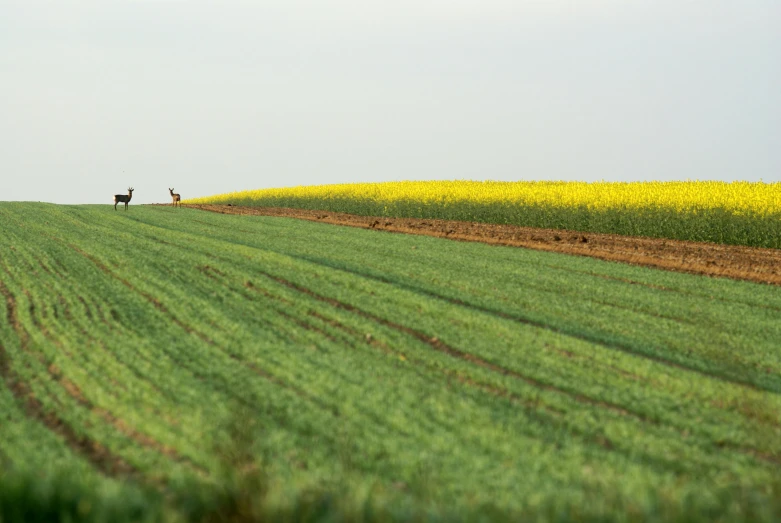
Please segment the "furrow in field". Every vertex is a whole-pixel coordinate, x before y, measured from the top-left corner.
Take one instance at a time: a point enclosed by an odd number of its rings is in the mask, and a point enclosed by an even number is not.
[[[514,403],[527,407],[541,408],[559,415],[565,414],[562,410],[538,401],[533,402],[509,391],[471,378],[443,368],[439,368],[414,358],[409,353],[391,347],[386,343],[370,335],[361,332],[333,318],[326,316],[323,312],[310,309],[306,314],[346,333],[353,342],[363,342],[387,355],[392,355],[406,361],[423,366],[430,372],[440,374],[449,378],[453,378],[465,385],[479,389],[493,396],[505,398]],[[254,285],[251,281],[246,281],[245,286],[256,292],[261,293],[267,298],[284,303],[293,304],[289,300]],[[306,323],[306,327],[321,332],[313,326]],[[356,312],[356,309],[348,309],[352,312]],[[329,337],[333,341],[339,343],[339,341]],[[296,322],[300,324],[305,322]]]
[[[85,337],[107,357],[111,359],[117,366],[126,369],[138,382],[142,382],[157,395],[173,401],[177,399],[175,395],[168,391],[161,388],[146,375],[135,366],[121,360],[116,353],[108,348],[103,341],[97,339],[88,332],[86,327],[82,327],[81,334]],[[81,294],[75,293],[75,299],[81,304],[84,315],[86,317],[88,325],[92,325],[94,319],[98,319],[103,327],[110,333],[116,332],[116,324],[108,320],[100,310],[100,307],[94,304],[91,306]],[[149,361],[153,364],[147,357],[136,353],[136,357]],[[121,383],[114,382],[114,386],[125,388]]]
[[[317,333],[327,339],[338,344],[338,341],[331,334],[304,321],[281,309],[274,309],[277,313],[285,318],[290,322],[300,327]],[[226,276],[222,271],[208,265],[203,266],[199,266],[198,270],[212,280],[224,286],[227,284],[222,279]],[[274,299],[287,301],[280,297],[272,295],[263,289],[254,286],[251,281],[246,281],[244,287],[252,291],[263,294],[266,297]]]
[[[95,414],[117,430],[143,447],[149,448],[158,452],[181,463],[185,463],[196,469],[203,470],[190,459],[180,455],[174,448],[157,441],[149,435],[143,433],[105,409],[94,405],[84,395],[79,387],[65,376],[61,370],[55,365],[47,365],[43,353],[35,352],[35,356],[43,366],[45,366],[52,380],[60,384],[65,391],[80,405]],[[55,337],[37,316],[35,303],[29,292],[24,290],[29,303],[30,317],[37,329],[58,348],[59,352],[63,354],[78,365],[70,351]],[[107,350],[102,343],[97,343],[103,351],[124,367],[116,358],[114,354]],[[118,389],[125,389],[124,385],[112,379],[112,387]],[[150,383],[158,393],[163,394],[161,390]],[[136,370],[134,374],[141,376]]]
[[[355,342],[364,341],[366,345],[373,347],[384,354],[396,356],[418,368],[425,371],[419,374],[428,380],[433,375],[438,375],[445,378],[445,383],[457,382],[465,387],[474,389],[494,397],[504,399],[510,403],[523,408],[526,415],[544,424],[553,424],[560,427],[566,427],[572,436],[577,438],[585,444],[598,446],[604,449],[618,451],[618,447],[606,436],[602,434],[598,435],[589,434],[573,426],[561,422],[566,412],[537,398],[533,400],[526,398],[507,390],[478,380],[449,369],[438,367],[398,350],[375,338],[364,334],[332,318],[328,317],[317,311],[309,310],[308,315],[326,323],[348,334],[352,342],[350,346],[357,350]],[[285,299],[265,291],[264,296],[281,301]],[[648,455],[643,458],[648,462],[654,461],[654,456]],[[378,424],[383,424],[383,420],[377,418],[372,420]],[[251,288],[260,291],[264,290],[249,283]]]
[[[601,362],[594,361],[594,364],[602,367],[603,368],[608,368],[615,373],[633,381],[641,381],[646,380],[649,378],[638,375],[617,367]],[[331,269],[342,270],[342,263],[337,266],[333,264],[328,264],[318,263],[322,260],[312,260],[306,257],[293,255],[287,253],[280,253],[307,261],[311,263],[317,263]],[[398,286],[397,282],[387,280],[384,282],[391,285]],[[682,371],[686,372],[688,371],[688,367],[679,367]],[[229,259],[219,257],[224,261],[229,262]],[[638,354],[628,354],[634,357],[638,357]],[[355,273],[364,277],[367,275],[360,273]],[[515,320],[511,316],[504,319]],[[547,347],[551,350],[555,350],[555,347]],[[681,429],[679,430],[683,431],[686,429]],[[707,378],[707,373],[705,377]]]
[[[140,431],[133,426],[104,408],[96,406],[87,398],[76,384],[62,376],[58,380],[71,397],[81,406],[97,416],[116,430],[142,447],[153,450],[179,463],[184,464],[204,475],[207,471],[189,458],[182,455],[174,448],[158,441],[152,437]]]
[[[672,360],[644,351],[640,351],[628,345],[612,341],[605,340],[601,337],[588,333],[565,329],[536,320],[504,312],[500,310],[440,294],[434,291],[369,273],[365,273],[348,268],[327,266],[332,269],[388,284],[442,301],[488,314],[500,318],[509,320],[543,329],[575,339],[650,360],[660,364],[698,374],[705,377],[757,390],[763,390],[769,392],[777,392],[774,390],[737,377],[714,373],[703,369]],[[314,263],[319,261],[302,258]]]
[[[10,359],[4,347],[0,344],[0,370],[6,385],[19,403],[23,405],[26,415],[30,418],[39,422],[63,438],[70,448],[84,456],[99,470],[105,474],[113,476],[138,476],[140,471],[120,457],[112,453],[98,442],[78,433],[54,412],[46,410],[42,404],[34,395],[30,388],[12,368]],[[1,280],[0,282],[0,293],[5,298],[8,323],[12,326],[18,337],[23,351],[29,351],[29,335],[19,321],[17,313],[16,300],[14,296]]]
[[[516,378],[540,389],[553,391],[567,395],[581,402],[599,406],[623,415],[632,416],[648,421],[647,417],[641,414],[633,413],[621,406],[603,400],[599,400],[546,383],[488,361],[478,356],[460,350],[444,343],[436,337],[431,336],[406,326],[385,319],[351,305],[332,298],[320,295],[310,289],[264,271],[257,271],[270,279],[311,297],[317,300],[341,309],[349,311],[372,320],[418,339],[437,351],[499,374]]]
[[[93,256],[74,245],[70,245],[74,250],[94,263],[104,273],[116,279],[132,291],[146,299],[167,318],[186,332],[193,334],[206,343],[214,347],[232,360],[249,369],[255,374],[280,387],[289,390],[298,396],[314,404],[335,416],[339,415],[338,409],[325,403],[318,398],[293,385],[228,351],[223,348],[206,334],[182,321],[155,297],[135,287],[132,283],[118,275],[111,269]],[[212,277],[211,274],[219,271],[213,267],[204,266],[200,271]]]
[[[365,339],[366,335],[348,327],[335,320],[326,317],[314,310],[309,310],[308,314],[317,318],[345,332],[351,337],[355,339]],[[244,284],[245,287],[262,294],[268,298],[292,305],[292,302],[280,296],[271,293],[261,287],[254,285],[251,281],[247,280]],[[620,368],[602,363],[597,364],[609,368],[616,373],[624,376],[636,381],[649,381],[649,378],[637,375]],[[378,340],[374,339],[369,339],[369,344],[380,348],[387,353],[407,358],[407,354],[390,348]],[[551,348],[571,359],[577,356],[573,353],[561,349]],[[582,355],[577,357],[585,358]]]
[[[583,270],[552,264],[544,264],[548,267],[576,274],[581,274],[609,281],[614,281],[651,289],[689,297],[701,298],[706,297],[711,300],[724,303],[741,305],[774,311],[781,312],[781,308],[771,304],[751,302],[735,299],[730,299],[723,296],[715,296],[692,292],[681,288],[674,288],[662,285],[639,281],[634,279],[591,271]]]
[[[48,374],[51,381],[58,384],[77,404],[104,421],[118,432],[133,441],[141,447],[153,450],[178,462],[187,465],[202,474],[205,470],[188,458],[180,455],[175,449],[156,440],[152,437],[138,430],[130,424],[104,408],[96,406],[85,397],[78,385],[64,375],[63,371],[54,364],[49,364],[43,352],[31,350],[27,340],[29,336],[19,323],[16,323],[25,338],[22,348],[26,352],[37,359]],[[56,347],[58,352],[66,357],[76,365],[84,365],[74,359],[74,354],[55,336],[51,333],[45,323],[48,318],[46,302],[40,302],[38,307],[29,290],[23,290],[29,304],[29,317],[38,332]],[[116,389],[126,389],[122,384],[112,379],[112,386],[108,394],[116,397]],[[69,314],[69,309],[64,296],[60,295],[60,302],[65,304],[63,310]],[[98,343],[103,352],[116,359],[115,355],[108,351],[102,343]],[[79,295],[79,300],[89,313],[90,308],[84,299]],[[51,397],[51,401],[59,402],[56,397]],[[89,336],[87,332],[83,331],[85,335]],[[52,309],[56,312],[57,306]]]
[[[429,372],[444,376],[449,379],[454,379],[463,385],[477,389],[492,396],[503,398],[513,403],[528,409],[541,409],[556,417],[563,416],[566,412],[552,405],[547,404],[538,399],[532,401],[512,392],[497,386],[482,382],[469,376],[463,375],[454,370],[438,367],[414,357],[408,353],[391,347],[386,343],[373,337],[365,335],[335,319],[329,317],[318,311],[310,310],[308,314],[336,328],[345,332],[355,340],[363,339],[368,345],[377,349],[384,354],[392,355],[424,368]]]
[[[439,352],[472,364],[498,374],[511,377],[543,390],[547,390],[565,395],[580,403],[592,405],[632,419],[655,426],[660,425],[659,421],[620,405],[607,401],[593,398],[575,391],[571,391],[552,384],[542,382],[534,378],[498,365],[472,354],[467,353],[446,344],[435,338],[405,326],[400,325],[329,297],[319,295],[311,290],[277,276],[258,271],[270,279],[309,296],[338,308],[352,312],[409,335],[425,343]],[[762,458],[773,455],[763,450],[744,447],[744,450],[757,459],[770,463],[774,463],[773,458],[768,460]],[[679,434],[682,438],[686,439],[686,429],[664,423],[663,425]],[[503,389],[494,388],[485,392],[496,393]],[[633,379],[643,379],[637,376],[632,376]],[[716,446],[724,447],[723,443]]]
[[[555,416],[560,416],[566,413],[552,405],[547,404],[538,399],[533,401],[522,397],[510,391],[478,380],[449,369],[437,367],[414,357],[407,352],[392,348],[386,343],[372,336],[365,334],[334,319],[324,315],[322,311],[309,310],[307,314],[346,333],[353,342],[362,341],[385,354],[395,356],[425,368],[429,372],[444,376],[448,379],[454,379],[462,384],[479,390],[492,396],[504,398],[513,403],[527,408],[540,409],[547,411]],[[405,333],[430,345],[433,341],[428,337],[411,329],[380,320],[379,322],[396,330]],[[257,292],[262,293],[265,297],[282,302],[292,303],[284,298],[271,293],[247,281],[245,286]],[[437,344],[439,351],[451,356],[457,351],[459,359],[475,363],[472,358],[463,357],[461,352],[455,349],[441,350],[444,344]],[[495,372],[501,368],[500,374],[518,378],[520,375],[497,366],[479,365]],[[338,307],[377,321],[378,318],[341,303]],[[527,379],[524,375],[523,380],[540,389],[540,382],[532,379]],[[319,296],[307,291],[308,295],[322,301]],[[604,402],[593,401],[594,404],[604,408]],[[559,393],[563,391],[555,387],[547,388]],[[619,413],[626,416],[626,412],[622,409]],[[604,447],[604,440],[600,440],[599,444]],[[330,300],[328,304],[335,305]],[[307,327],[315,329],[313,325]],[[479,359],[480,363],[486,363]]]
[[[532,398],[525,398],[504,388],[488,383],[453,369],[444,368],[419,358],[412,353],[400,351],[391,347],[375,337],[368,337],[359,331],[325,315],[323,310],[316,311],[309,309],[306,314],[345,332],[351,340],[348,345],[357,349],[356,341],[365,341],[365,345],[373,347],[384,354],[393,355],[412,364],[411,369],[420,369],[419,374],[427,379],[436,376],[444,377],[444,383],[458,382],[462,387],[474,389],[494,397],[501,398],[524,409],[525,414],[541,424],[560,427],[586,445],[598,446],[609,451],[623,455],[632,460],[640,459],[647,464],[655,463],[662,470],[676,469],[676,462],[646,453],[638,453],[637,449],[629,448],[614,441],[601,431],[594,431],[565,420],[566,412],[550,404],[538,397]],[[605,409],[605,402],[600,402],[589,398],[589,403],[598,408],[640,423],[649,423],[656,427],[655,422],[625,410],[619,411]],[[274,301],[293,304],[288,300],[248,281],[243,285]],[[683,441],[687,436],[684,430],[664,424],[661,430],[679,434]],[[390,325],[395,330],[406,334],[413,338],[419,339],[419,337]],[[656,438],[663,437],[655,430],[648,437]],[[574,396],[575,401],[584,403],[584,396]],[[338,307],[356,314],[356,309],[338,306]],[[552,388],[553,392],[562,393],[562,389]],[[754,450],[754,458],[762,452]],[[540,382],[536,381],[531,384],[536,387]],[[377,319],[372,316],[368,316],[372,321]],[[699,464],[706,467],[705,461]],[[492,367],[487,370],[496,371]]]
[[[418,366],[430,374],[420,374],[426,379],[430,379],[431,374],[444,376],[447,381],[455,380],[467,386],[496,397],[501,397],[525,409],[544,410],[557,416],[563,415],[563,411],[551,405],[546,404],[539,400],[531,401],[511,392],[433,365],[422,360],[417,359],[402,351],[392,348],[384,342],[372,336],[359,331],[325,315],[320,311],[309,309],[305,314],[348,334],[344,340],[331,340],[357,350],[360,343],[373,347],[386,355],[392,355]],[[245,281],[244,287],[262,295],[266,298],[287,305],[294,305],[291,301],[254,284],[250,281]],[[583,440],[587,443],[593,443],[605,447],[606,438],[598,438],[593,441],[584,435]],[[306,323],[305,328],[319,332],[323,331],[312,325]],[[382,419],[373,419],[374,423],[383,424]],[[549,418],[545,417],[544,422],[550,422]],[[528,415],[532,415],[532,411],[527,410]],[[534,417],[540,417],[538,412]],[[282,316],[289,317],[289,313]],[[305,323],[300,321],[295,324]],[[276,312],[282,312],[276,308]]]
[[[169,311],[168,308],[155,297],[146,292],[139,289],[126,279],[121,277],[106,265],[94,256],[86,252],[73,244],[68,244],[72,249],[86,258],[96,265],[101,271],[118,281],[135,293],[143,297],[170,320],[184,331],[195,335],[203,341],[211,345],[216,344],[209,336],[181,320]]]

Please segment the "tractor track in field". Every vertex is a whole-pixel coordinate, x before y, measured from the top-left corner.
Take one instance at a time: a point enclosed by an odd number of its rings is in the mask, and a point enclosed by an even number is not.
[[[670,240],[588,233],[588,250],[584,252],[582,242],[568,243],[562,239],[569,231],[467,222],[419,219],[403,219],[359,216],[340,213],[283,208],[200,205],[187,205],[192,208],[225,214],[254,215],[288,217],[356,227],[441,237],[453,239],[531,248],[587,256],[676,271],[713,276],[723,276],[762,283],[781,285],[781,250]],[[587,336],[554,327],[541,322],[455,299],[413,286],[404,286],[413,291],[510,320],[537,326],[686,371],[694,372],[715,379],[754,389],[771,391],[775,389],[721,373],[715,373],[691,365],[635,350],[620,343],[604,341],[593,336]],[[635,254],[626,259],[604,258],[599,253],[608,252],[616,245],[625,252],[640,252],[644,257],[657,256],[662,263],[638,263]],[[623,278],[593,274],[591,275],[676,293],[691,294],[677,289],[651,285]],[[380,276],[329,265],[329,267],[393,285],[401,284]],[[440,233],[447,227],[468,231],[476,229],[479,233],[468,237]],[[700,270],[685,263],[677,263],[679,259],[705,259],[708,270]],[[627,308],[632,311],[672,321],[686,321],[667,316]],[[525,234],[537,239],[531,241],[511,239],[516,237],[523,238]],[[306,257],[300,257],[306,261],[321,263]],[[768,309],[781,311],[781,309],[765,305]],[[604,303],[613,307],[620,307],[611,303]],[[734,303],[746,304],[735,299]]]
[[[362,341],[385,354],[399,357],[426,368],[429,371],[443,376],[448,380],[455,380],[465,386],[476,389],[495,397],[500,397],[525,409],[528,414],[548,422],[565,415],[565,411],[537,400],[525,399],[517,394],[497,386],[479,381],[471,377],[462,375],[457,372],[438,368],[410,356],[369,335],[364,334],[355,329],[348,326],[315,310],[308,310],[307,315],[317,319],[347,334],[344,341],[354,349],[358,349],[358,343]],[[274,301],[291,304],[286,298],[274,294],[254,284],[247,280],[243,286]],[[582,435],[585,442],[594,443],[609,450],[613,448],[612,444],[606,437],[590,438]],[[295,321],[298,326],[326,335],[320,328],[302,321]],[[340,342],[328,334],[328,338],[337,343]],[[547,416],[542,416],[537,410],[544,410]],[[281,312],[278,308],[274,311]],[[284,313],[285,317],[291,316]]]
[[[328,411],[335,416],[339,416],[338,409],[327,405],[318,398],[311,395],[263,369],[253,363],[242,358],[238,355],[226,350],[206,334],[186,323],[173,314],[165,305],[152,295],[136,287],[129,281],[118,275],[102,262],[76,245],[68,244],[72,249],[94,263],[103,273],[117,280],[133,292],[141,296],[149,302],[166,317],[183,330],[189,334],[193,334],[204,342],[251,371],[256,375],[280,387],[290,391],[300,397],[311,402]],[[207,266],[198,268],[208,277],[214,279],[215,275],[221,275],[220,270]]]
[[[504,319],[536,327],[560,334],[589,343],[595,344],[611,350],[615,350],[641,358],[647,359],[669,367],[696,373],[709,378],[757,390],[772,390],[752,382],[727,375],[710,372],[706,370],[645,352],[641,352],[621,342],[604,340],[600,335],[593,335],[555,326],[541,321],[509,313],[489,307],[451,297],[423,288],[399,282],[388,278],[343,267],[337,267],[329,266],[330,268],[395,286],[453,304]],[[618,308],[624,308],[608,303],[606,304]],[[649,314],[643,311],[635,311],[644,314]],[[317,263],[317,261],[301,258]]]
[[[403,353],[374,338],[344,324],[317,311],[309,310],[306,314],[348,334],[347,343],[354,349],[358,348],[357,342],[362,341],[387,355],[400,356],[404,359],[421,366],[434,373],[442,375],[447,381],[456,381],[464,386],[478,390],[488,395],[501,398],[523,408],[527,414],[540,421],[561,423],[562,418],[567,412],[538,400],[529,400],[500,387],[479,381],[469,376],[462,375],[457,372],[438,368]],[[368,318],[430,343],[429,338],[411,330],[407,331],[405,327],[390,323],[340,302],[337,307]],[[583,442],[601,447],[611,452],[618,447],[604,435],[591,435],[574,431]],[[283,303],[292,304],[285,298],[275,294],[246,280],[244,287],[269,299]],[[300,320],[293,322],[305,329],[327,335],[320,328]],[[292,287],[299,292],[303,292],[321,301],[330,299],[305,291],[300,288]],[[591,403],[606,410],[613,410],[610,405],[592,399]],[[292,283],[264,274],[267,278],[290,287]],[[623,411],[618,413],[623,416],[639,417],[633,413]],[[568,392],[552,387],[558,392],[563,392],[570,396]],[[575,399],[582,403],[585,397],[579,397]],[[282,315],[291,319],[292,315],[286,313]],[[329,335],[327,337],[338,343],[340,342]],[[275,308],[275,312],[283,312]],[[539,381],[533,384],[539,386]],[[378,418],[375,423],[381,423]]]
[[[428,345],[436,351],[485,369],[495,373],[517,379],[539,389],[551,391],[568,397],[581,404],[587,404],[651,426],[665,426],[683,435],[683,430],[641,413],[611,402],[598,399],[548,383],[496,364],[475,355],[450,346],[436,338],[406,326],[392,322],[344,302],[316,293],[312,290],[280,277],[261,271],[256,271],[266,278],[339,309],[348,311],[409,335]],[[441,371],[444,375],[454,378],[462,384],[520,405],[526,408],[543,409],[550,418],[549,422],[561,413],[554,407],[543,403],[537,404],[528,401],[505,389],[477,381],[470,377]],[[729,442],[716,443],[716,447],[729,449],[775,466],[779,464],[779,457],[766,451],[742,446]],[[580,434],[583,439],[611,451],[618,448],[610,439],[603,435],[596,436]],[[379,347],[386,353],[396,353],[390,347]],[[264,292],[270,299],[275,297],[272,293]],[[325,318],[318,313],[319,318]]]
[[[391,347],[370,335],[361,332],[315,310],[308,310],[307,315],[315,318],[347,334],[345,341],[349,341],[350,346],[357,348],[356,342],[362,341],[387,355],[395,356],[424,366],[430,371],[443,375],[448,379],[454,379],[464,385],[480,390],[485,393],[502,398],[526,408],[543,409],[553,416],[563,416],[566,412],[553,406],[541,402],[528,400],[508,390],[460,374],[456,372],[437,368],[410,356],[399,350]],[[425,335],[398,325],[387,322],[346,304],[339,303],[336,307],[366,317],[402,332],[409,334],[430,344],[431,340]],[[274,294],[254,284],[247,280],[243,286],[270,299],[285,303],[292,303],[285,298]],[[322,330],[317,327],[298,320],[294,323],[310,330],[325,334]],[[302,291],[301,288],[291,287],[300,292],[304,292],[320,301],[332,299],[313,294],[311,291]],[[265,275],[275,281],[290,287],[295,284]],[[328,336],[333,341],[340,343],[332,337]],[[627,415],[627,412],[620,412],[621,415]],[[451,356],[454,354],[446,353]]]
[[[615,350],[638,357],[650,360],[669,367],[696,373],[709,378],[757,390],[766,390],[774,393],[774,390],[758,384],[732,376],[710,372],[704,369],[665,358],[660,356],[639,351],[620,342],[604,340],[601,336],[581,333],[568,329],[561,328],[541,321],[504,312],[496,309],[440,294],[430,290],[412,285],[399,282],[379,275],[358,271],[347,267],[324,264],[328,268],[387,284],[407,290],[455,305],[460,306],[504,319],[540,328],[586,342],[596,344],[608,349]],[[297,258],[313,263],[323,265],[322,261],[305,257]]]
[[[37,359],[45,368],[51,380],[59,385],[75,402],[142,447],[151,449],[176,461],[187,465],[199,473],[204,474],[208,471],[189,458],[181,455],[172,447],[162,443],[142,432],[109,411],[92,403],[83,393],[80,387],[64,375],[62,371],[54,364],[48,364],[43,354],[29,348],[29,335],[19,321],[16,311],[17,307],[15,298],[0,281],[0,293],[6,298],[9,322],[17,333],[23,350]],[[78,436],[70,426],[52,412],[44,412],[44,407],[24,382],[11,369],[8,361],[9,388],[27,396],[25,407],[29,415],[43,421],[45,425],[63,436],[72,448],[75,442],[80,450],[91,449],[87,456],[98,469],[109,475],[140,475],[140,471],[117,456],[110,457],[110,452],[98,442],[91,440],[86,436]],[[28,290],[23,290],[29,302],[29,312],[31,320],[38,330],[70,359],[73,357],[37,318],[35,304]]]
[[[638,352],[621,344],[610,343],[588,336],[584,336],[552,326],[490,308],[470,303],[459,299],[446,296],[424,289],[400,283],[384,277],[353,270],[344,267],[325,264],[326,267],[396,286],[400,286],[409,290],[457,305],[469,308],[504,319],[532,325],[599,345],[658,363],[673,368],[702,375],[705,377],[757,390],[768,390],[763,387],[752,382],[710,372],[706,370],[663,358],[655,355]],[[629,279],[609,276],[583,271],[573,271],[607,279],[614,280],[660,290],[690,295],[694,294],[676,289],[634,281]],[[222,278],[226,275],[215,268],[206,265],[197,268],[208,277],[215,279],[215,274]],[[682,323],[692,323],[667,315],[660,315],[630,308],[624,308],[635,312]],[[254,287],[251,281],[247,281],[244,285],[254,291],[265,293],[267,297],[285,300],[280,297],[271,295],[259,287]],[[643,381],[643,378],[613,367],[617,373],[629,374],[631,379]],[[306,261],[322,265],[322,261],[305,257],[293,256]],[[738,300],[721,300],[727,302],[754,306]],[[614,304],[605,302],[606,305],[622,308]],[[216,259],[227,261],[216,255]]]
[[[16,312],[16,299],[0,281],[0,293],[6,298],[9,324],[11,324],[19,337],[23,350],[33,355],[46,368],[50,378],[62,387],[65,391],[76,403],[101,419],[120,433],[140,446],[157,452],[179,463],[185,464],[200,474],[207,474],[206,470],[189,458],[180,454],[173,448],[138,430],[130,424],[103,408],[96,406],[84,395],[79,387],[65,376],[55,364],[47,365],[42,353],[34,353],[29,347],[29,335],[19,321]],[[100,470],[108,475],[118,475],[140,477],[142,472],[118,456],[114,455],[99,443],[85,436],[80,436],[64,421],[51,412],[44,412],[44,406],[34,397],[27,384],[22,382],[10,368],[10,362],[7,362],[6,381],[17,399],[22,399],[18,394],[27,396],[25,405],[28,415],[40,420],[48,427],[63,436],[71,448],[78,449]],[[28,300],[30,317],[36,327],[44,336],[55,344],[71,359],[71,356],[53,336],[37,317],[35,303],[27,290],[23,291]],[[87,253],[75,246],[71,245],[73,249],[89,259],[104,273],[113,274],[107,266]],[[86,302],[79,298],[86,308]]]
[[[527,248],[596,258],[680,272],[723,277],[781,286],[781,249],[772,249],[608,234],[448,220],[361,216],[335,212],[271,207],[252,207],[221,205],[205,205],[187,204],[188,208],[227,214],[274,216],[295,218],[325,223],[401,233],[431,236],[456,240]]]
[[[64,439],[67,445],[75,452],[83,456],[99,470],[106,475],[114,477],[137,477],[141,474],[138,469],[110,451],[98,442],[82,434],[78,434],[69,424],[54,412],[46,409],[30,388],[12,368],[10,359],[4,347],[0,343],[0,375],[16,400],[22,405],[27,416],[39,422]],[[17,314],[16,298],[0,280],[0,293],[6,301],[6,319],[16,332],[24,351],[29,351],[29,335],[19,321]]]
[[[430,337],[418,332],[401,325],[392,324],[383,319],[349,305],[315,293],[309,289],[263,271],[257,271],[264,277],[310,296],[320,301],[325,301],[336,307],[350,311],[411,335],[431,345]],[[529,378],[534,386],[557,391],[571,397],[575,394],[574,399],[581,403],[588,403],[627,417],[636,419],[641,422],[657,426],[660,422],[643,414],[631,411],[619,405],[609,404],[593,398],[579,395],[557,387],[539,382],[533,378]],[[454,376],[462,384],[479,389],[488,394],[501,397],[526,407],[530,407],[527,401],[503,389],[467,378],[463,380],[461,376]],[[632,355],[642,358],[647,358],[664,365],[699,374],[709,378],[752,388],[759,388],[750,383],[733,381],[727,377],[716,375],[659,358],[629,351]],[[362,334],[330,318],[325,317],[310,310],[308,314],[346,332],[350,337],[364,338]],[[292,305],[290,300],[275,294],[246,280],[243,286],[270,299]],[[740,452],[750,455],[760,460],[775,464],[778,458],[758,449],[741,449]],[[505,375],[509,375],[528,382],[527,377],[516,372],[487,362],[482,362],[496,367],[496,369],[488,367],[489,370]],[[474,305],[416,288],[411,289],[461,306],[472,307]],[[207,266],[198,268],[210,278],[223,281],[226,276],[223,272]],[[613,371],[634,380],[647,381],[647,377],[639,376],[613,366],[606,365]],[[443,347],[433,347],[439,351],[470,362],[470,357],[479,358],[468,353],[463,353],[456,348],[452,354],[439,349]],[[377,339],[364,340],[388,354],[402,355],[404,354],[386,346],[379,346]],[[524,321],[502,312],[476,307],[483,312],[514,321]],[[355,273],[357,275],[396,285],[397,283],[370,275]],[[303,327],[320,332],[319,328],[295,322]],[[586,340],[603,345],[596,340]],[[547,409],[547,405],[535,405]],[[552,328],[546,325],[540,325],[545,328]],[[568,354],[567,357],[574,357],[574,354]],[[343,268],[330,267],[335,269],[344,270]],[[605,345],[607,348],[618,348]],[[596,364],[605,367],[601,362]],[[486,365],[477,364],[482,367]]]
[[[64,374],[55,364],[46,365],[45,359],[42,353],[36,353],[35,356],[41,364],[47,367],[47,371],[51,379],[60,385],[76,403],[101,419],[116,430],[142,447],[151,449],[180,463],[184,463],[201,473],[206,473],[205,469],[188,458],[179,454],[173,447],[167,445],[140,431],[108,410],[96,405],[86,397],[79,386],[68,378]],[[25,290],[24,292],[30,304],[30,316],[37,329],[49,340],[57,346],[59,350],[73,361],[73,356],[62,344],[58,339],[51,334],[47,327],[36,318],[34,302],[29,292]],[[115,382],[111,386],[124,389],[122,384]],[[103,347],[103,351],[109,352]]]
[[[312,290],[280,277],[258,270],[258,273],[274,281],[334,307],[354,313],[413,337],[428,345],[436,351],[486,369],[496,373],[518,379],[540,389],[553,391],[567,395],[582,403],[592,404],[621,414],[637,417],[645,421],[652,421],[640,414],[633,413],[618,405],[595,399],[563,389],[498,365],[475,355],[447,345],[436,337],[433,337],[409,327],[395,323],[351,305],[329,297],[318,294]]]

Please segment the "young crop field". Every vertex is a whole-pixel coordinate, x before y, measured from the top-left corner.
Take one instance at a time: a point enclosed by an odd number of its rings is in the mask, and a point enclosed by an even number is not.
[[[250,206],[283,207],[340,212],[368,216],[457,220],[572,230],[586,232],[618,234],[776,248],[781,248],[781,183],[693,181],[679,182],[579,182],[410,181],[400,182],[343,184],[243,191],[187,200],[190,204],[226,204]]]
[[[781,287],[670,272],[548,252],[373,231],[277,217],[224,215],[168,206],[133,206],[119,213],[107,205],[62,206],[31,203],[0,204],[0,521],[329,521],[775,521],[781,511]]]

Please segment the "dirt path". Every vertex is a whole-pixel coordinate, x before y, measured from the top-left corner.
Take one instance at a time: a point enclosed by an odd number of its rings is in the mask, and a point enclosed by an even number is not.
[[[261,208],[219,205],[187,205],[187,207],[227,214],[276,216],[310,220],[333,224],[388,231],[535,249],[590,257],[682,272],[726,277],[776,285],[781,285],[781,249],[771,249],[638,237],[503,225],[445,220],[370,217],[331,212],[281,208]]]

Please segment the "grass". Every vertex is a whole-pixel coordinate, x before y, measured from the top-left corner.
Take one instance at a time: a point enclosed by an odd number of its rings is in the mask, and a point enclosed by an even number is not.
[[[781,325],[781,292],[777,287],[673,273],[542,252],[383,233],[280,218],[231,216],[152,206],[115,213],[111,207],[2,203],[0,212],[0,353],[0,461],[8,472],[0,480],[0,522],[19,520],[18,508],[49,508],[77,520],[104,520],[207,521],[229,520],[462,521],[535,519],[569,521],[770,521],[781,516],[778,475],[781,458]]]

